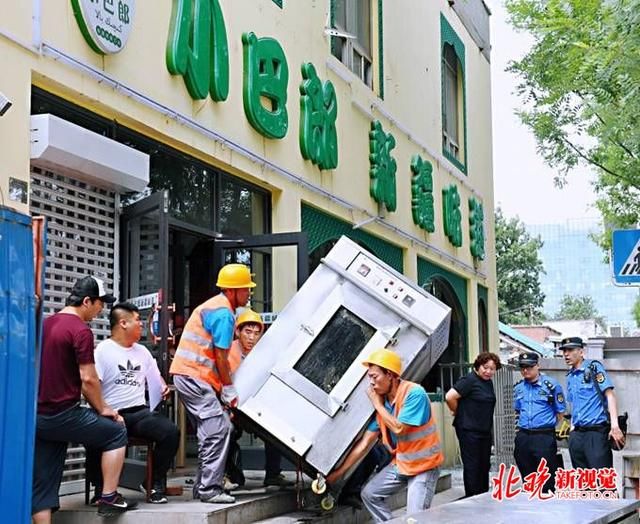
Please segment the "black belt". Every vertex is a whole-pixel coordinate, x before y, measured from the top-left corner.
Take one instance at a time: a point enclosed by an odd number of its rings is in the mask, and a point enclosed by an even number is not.
[[[603,424],[592,425],[580,426],[576,426],[575,425],[574,430],[580,432],[594,431],[609,430],[610,426],[605,423],[601,423]]]
[[[522,428],[518,428],[518,431],[520,431],[526,434],[554,434],[555,432],[555,428],[553,427],[546,427],[542,428],[534,428],[530,429]]]
[[[141,406],[136,406],[117,410],[119,414],[129,414],[137,412],[147,408],[146,404]]]

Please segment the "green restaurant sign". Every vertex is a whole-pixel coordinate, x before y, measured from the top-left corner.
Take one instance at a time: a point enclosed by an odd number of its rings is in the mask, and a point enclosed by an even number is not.
[[[182,76],[189,94],[193,100],[203,100],[209,97],[216,102],[225,102],[229,93],[229,50],[225,20],[218,0],[173,0],[173,4],[165,56],[166,67],[170,74]],[[243,106],[246,118],[257,132],[270,139],[283,139],[289,127],[287,104],[289,69],[284,50],[275,38],[259,37],[251,31],[241,34],[243,49]],[[338,139],[336,127],[338,104],[335,88],[329,80],[322,82],[312,62],[306,62],[301,65],[299,143],[301,156],[323,170],[332,170],[338,167]],[[84,37],[93,50],[100,54],[115,53],[124,48],[130,32],[135,8],[135,0],[71,0],[74,14]],[[371,123],[369,134],[370,197],[391,212],[397,210],[396,172],[397,164],[391,153],[397,143],[393,135],[384,131],[381,123],[376,120]],[[414,224],[428,233],[435,232],[433,165],[418,154],[411,159],[411,210]],[[450,184],[442,190],[442,217],[444,233],[453,246],[462,247],[462,230],[461,199],[456,184]],[[481,260],[485,257],[484,214],[482,203],[474,198],[469,198],[469,232],[471,253],[474,259]]]
[[[130,34],[135,11],[135,0],[71,0],[73,12],[81,32],[87,43],[95,52],[103,55],[117,53],[123,49],[126,44]]]

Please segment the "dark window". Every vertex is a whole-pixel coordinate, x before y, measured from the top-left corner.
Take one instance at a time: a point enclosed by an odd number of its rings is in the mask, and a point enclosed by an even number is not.
[[[371,0],[335,0],[334,7],[334,27],[340,32],[348,35],[348,37],[338,36],[332,38],[332,54],[344,64],[366,84],[373,89],[372,62],[371,21]]]
[[[455,158],[459,158],[460,148],[459,132],[460,124],[460,116],[459,101],[460,95],[459,62],[453,46],[445,44],[442,57],[443,71],[443,148]]]
[[[367,323],[343,307],[340,307],[294,366],[295,370],[328,394],[335,386],[375,333],[375,329]]]

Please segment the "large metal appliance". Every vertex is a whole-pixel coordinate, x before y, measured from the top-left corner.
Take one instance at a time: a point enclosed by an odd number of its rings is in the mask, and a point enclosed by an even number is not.
[[[374,411],[366,392],[368,382],[362,361],[373,351],[381,347],[391,347],[403,358],[403,378],[420,381],[432,367],[447,346],[451,309],[346,237],[342,237],[283,310],[238,370],[234,382],[239,394],[239,416],[261,436],[277,444],[310,475],[329,473],[363,430]]]

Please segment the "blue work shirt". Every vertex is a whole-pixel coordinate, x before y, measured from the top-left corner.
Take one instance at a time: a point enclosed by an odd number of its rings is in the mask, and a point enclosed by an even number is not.
[[[397,417],[400,423],[412,426],[420,426],[426,423],[430,417],[430,404],[426,393],[423,387],[418,384],[411,388],[407,394],[403,405]],[[379,432],[380,430],[375,414],[373,419],[367,427],[367,431]],[[384,407],[389,413],[393,414],[394,406],[385,398]],[[393,448],[397,445],[396,436],[393,432],[389,431]]]
[[[565,413],[566,405],[562,387],[557,380],[541,373],[535,382],[521,381],[514,386],[514,410],[519,413],[518,427],[526,429],[554,428],[557,421],[557,413]]]
[[[201,322],[205,330],[211,334],[213,347],[226,350],[230,348],[233,339],[235,319],[231,310],[226,307],[220,307],[215,309],[203,309],[201,312]]]
[[[578,369],[571,368],[567,373],[567,390],[568,400],[572,405],[572,414],[571,421],[573,426],[587,426],[603,424],[608,422],[608,410],[606,397],[602,398],[595,388],[599,388],[603,395],[606,390],[614,387],[601,363],[593,360],[584,360]]]

